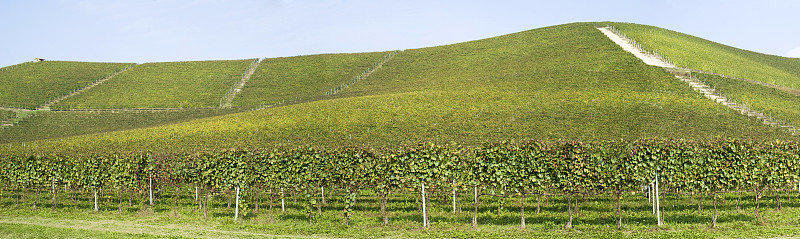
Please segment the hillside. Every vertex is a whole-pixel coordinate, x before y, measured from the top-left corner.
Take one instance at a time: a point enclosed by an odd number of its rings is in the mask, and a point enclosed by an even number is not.
[[[205,61],[148,63],[139,65],[114,77],[110,80],[80,94],[57,103],[52,107],[58,109],[83,108],[177,108],[218,107],[222,98],[229,89],[242,78],[244,71],[254,60]]]
[[[373,52],[369,53],[343,54],[330,54],[273,58],[264,59],[254,74],[234,100],[234,106],[247,106],[251,107],[266,104],[270,104],[281,101],[291,101],[313,97],[322,96],[325,91],[348,81],[385,56],[389,52]]]
[[[95,81],[132,65],[125,63],[102,63],[56,61],[30,62],[8,67],[0,68],[0,107],[30,108],[36,108],[54,99],[68,94],[85,87]]]
[[[163,110],[129,111],[108,110],[96,111],[36,111],[13,126],[0,128],[0,143],[22,142],[45,139],[49,139],[88,134],[108,132],[165,125],[187,121],[195,119],[228,114],[241,111],[240,109],[185,109],[181,110]],[[6,116],[6,111],[0,111],[0,119]]]
[[[388,52],[376,52],[372,53],[338,54],[286,57],[265,59],[239,94],[234,98],[235,108],[222,110],[211,108],[205,109],[126,111],[66,111],[33,113],[12,127],[0,128],[0,143],[21,142],[96,133],[100,133],[170,124],[190,120],[238,112],[262,105],[289,99],[314,100],[324,96],[325,91],[351,80],[388,54]],[[167,72],[175,70],[186,72],[185,68],[169,68]],[[10,118],[14,116],[13,112],[0,111]],[[54,108],[73,107],[59,104]],[[159,90],[154,88],[148,88],[144,91]],[[71,104],[79,100],[67,101]],[[119,80],[120,76],[113,79]]]
[[[730,98],[760,112],[771,115],[775,118],[786,123],[793,125],[800,123],[800,96],[777,89],[740,80],[732,79],[708,74],[696,73],[693,75],[708,85],[717,89]]]
[[[26,145],[26,150],[65,148],[71,149],[160,150],[166,151],[280,145],[311,145],[331,147],[361,144],[389,146],[420,141],[451,142],[474,145],[490,141],[514,139],[559,139],[602,140],[662,137],[697,139],[719,137],[768,138],[788,138],[787,134],[706,99],[663,69],[646,65],[614,44],[590,23],[576,23],[543,28],[481,40],[444,46],[406,50],[396,56],[367,78],[337,94],[317,100],[151,128],[75,137]]]
[[[646,49],[658,52],[667,57],[680,67],[684,67],[758,81],[794,89],[800,89],[800,59],[794,58],[787,58],[739,49],[693,36],[661,28],[645,25],[626,23],[601,23],[611,25],[625,33],[629,37],[637,41]]]

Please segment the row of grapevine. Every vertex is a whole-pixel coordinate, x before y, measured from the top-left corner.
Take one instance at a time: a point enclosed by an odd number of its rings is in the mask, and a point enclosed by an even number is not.
[[[381,198],[381,208],[384,224],[389,223],[386,211],[387,195],[400,192],[417,192],[422,198],[422,213],[427,214],[425,193],[474,192],[475,213],[472,224],[477,225],[477,209],[481,196],[518,197],[523,204],[526,195],[565,195],[568,199],[581,195],[611,194],[616,197],[618,211],[621,194],[633,191],[658,179],[659,193],[694,194],[710,195],[715,198],[721,193],[743,191],[756,192],[756,205],[766,190],[796,190],[800,176],[800,144],[783,142],[757,142],[737,140],[718,140],[700,143],[682,140],[615,141],[598,143],[529,141],[525,142],[499,142],[473,148],[456,145],[421,144],[395,149],[375,149],[367,147],[352,147],[329,150],[306,147],[285,150],[261,149],[165,154],[146,152],[132,154],[18,155],[0,155],[0,180],[5,190],[38,191],[62,186],[96,192],[102,188],[114,190],[119,193],[122,211],[122,195],[127,191],[150,192],[151,204],[153,183],[178,187],[195,186],[198,203],[206,216],[206,201],[213,195],[232,190],[237,191],[237,207],[247,212],[247,202],[238,203],[239,197],[246,198],[252,193],[266,193],[270,198],[270,218],[272,218],[272,202],[288,190],[305,197],[306,213],[311,224],[315,213],[321,211],[320,197],[324,198],[324,189],[334,187],[346,191],[343,215],[346,223],[352,214],[357,195],[365,188],[375,189]],[[429,219],[424,215],[422,224],[429,225]],[[524,228],[524,204],[521,213]],[[618,213],[620,225],[623,217]]]
[[[11,71],[22,66],[26,66],[24,65],[35,63],[33,62],[23,62],[18,64],[12,65],[5,67],[0,68],[0,72],[9,71]]]

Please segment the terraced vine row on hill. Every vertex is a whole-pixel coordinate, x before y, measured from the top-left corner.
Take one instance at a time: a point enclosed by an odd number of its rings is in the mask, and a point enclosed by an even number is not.
[[[232,108],[232,103],[235,97],[244,87],[251,77],[255,72],[260,64],[259,65],[260,61],[257,57],[245,71],[242,75],[241,80],[236,84],[224,95],[220,101],[220,108]]]
[[[112,108],[116,109],[135,108],[185,108],[218,107],[220,99],[230,87],[240,80],[244,72],[254,60],[204,61],[153,63],[145,63],[116,76],[112,80],[55,104],[52,108],[59,109]]]
[[[91,83],[132,65],[127,63],[99,63],[55,61],[46,61],[35,63],[26,63],[5,68],[0,73],[0,106],[30,109],[35,109],[52,100],[71,93],[85,87]]]
[[[800,97],[791,93],[785,91],[748,82],[719,76],[699,73],[692,73],[692,77],[699,79],[700,81],[724,95],[728,99],[736,104],[761,113],[766,122],[786,129],[797,135],[797,130],[794,125],[798,124],[800,117],[800,110],[797,106],[800,102]]]
[[[324,95],[325,91],[342,83],[355,76],[387,54],[387,52],[372,52],[370,53],[342,54],[328,54],[264,59],[260,66],[242,90],[233,103],[234,106],[245,106],[250,107],[268,105],[285,101],[296,101],[300,99],[307,99]]]
[[[739,49],[713,42],[689,35],[651,26],[625,23],[607,23],[624,32],[631,38],[636,40],[644,48],[660,52],[681,67],[689,68],[767,83],[800,91],[800,59],[788,58],[770,55]]]
[[[336,94],[340,91],[345,89],[359,82],[370,75],[376,70],[380,68],[384,64],[393,57],[400,52],[399,50],[397,51],[393,51],[389,53],[377,62],[370,66],[358,75],[353,78],[347,82],[345,82],[340,85],[333,88],[329,90],[324,93],[326,95],[332,95]]]
[[[242,111],[242,109],[183,109],[177,110],[164,109],[160,110],[102,110],[80,111],[40,111],[34,112],[24,120],[17,123],[13,126],[0,128],[0,143],[24,142],[45,139],[53,139],[87,134],[102,133],[140,128],[145,128],[171,124],[215,116],[224,115]]]
[[[800,180],[800,144],[779,142],[756,142],[736,140],[719,140],[700,142],[677,140],[640,140],[632,142],[614,141],[597,143],[528,141],[519,143],[498,142],[474,148],[451,145],[422,144],[390,150],[358,147],[327,150],[305,147],[282,150],[273,149],[206,151],[166,154],[151,153],[113,154],[88,152],[67,154],[6,154],[0,157],[0,177],[4,190],[35,192],[63,186],[96,192],[102,188],[115,191],[120,197],[120,211],[124,192],[131,190],[147,192],[154,182],[163,186],[184,187],[190,184],[198,188],[199,202],[205,214],[207,198],[233,188],[245,198],[254,193],[267,193],[272,203],[286,189],[303,195],[309,222],[313,222],[313,214],[319,210],[321,189],[334,187],[345,191],[344,223],[352,215],[355,196],[366,188],[374,189],[382,199],[381,206],[384,225],[389,221],[386,211],[387,195],[402,191],[421,192],[424,213],[426,189],[428,194],[455,191],[474,193],[474,202],[476,209],[482,196],[514,197],[523,200],[526,195],[561,194],[570,197],[612,194],[617,200],[617,215],[622,221],[618,201],[623,193],[633,191],[658,179],[658,193],[710,195],[715,205],[719,194],[742,191],[756,192],[755,220],[761,220],[758,206],[764,192],[771,191],[798,190]],[[247,202],[240,205],[246,212]],[[524,210],[521,215],[524,227]],[[716,222],[716,213],[711,225]],[[478,223],[473,216],[473,225]],[[571,202],[568,213],[572,213]]]
[[[759,111],[743,103],[737,102],[724,94],[713,86],[709,86],[700,80],[694,77],[693,72],[698,71],[693,69],[677,69],[674,64],[665,57],[655,52],[649,52],[635,41],[629,38],[619,30],[611,26],[607,26],[606,28],[597,28],[602,31],[617,44],[624,48],[629,47],[626,50],[632,53],[650,65],[654,65],[665,68],[665,70],[673,74],[678,78],[688,83],[694,89],[702,93],[706,97],[725,106],[740,112],[742,114],[762,120],[765,124],[785,129],[793,135],[797,135],[797,128],[791,124],[777,120],[772,116]],[[767,83],[756,84],[752,81],[738,78],[727,78],[738,81],[746,85],[751,85],[755,87],[768,86],[766,87],[777,88]],[[708,76],[715,76],[728,77],[719,74],[711,74]],[[733,90],[746,91],[748,87]],[[783,92],[789,94],[794,94],[787,92]]]
[[[128,70],[135,65],[131,65],[124,68],[102,78],[98,79],[87,86],[76,90],[66,95],[59,97],[55,98],[40,106],[39,108],[47,110],[53,105],[67,98],[72,97],[83,92],[99,85],[117,75]]]

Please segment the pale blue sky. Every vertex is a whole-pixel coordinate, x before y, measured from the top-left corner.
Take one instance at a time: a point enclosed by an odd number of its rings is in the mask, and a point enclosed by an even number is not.
[[[257,58],[329,53],[378,51],[415,48],[463,42],[553,25],[584,21],[609,21],[632,22],[658,26],[690,34],[740,48],[787,57],[794,48],[794,57],[800,57],[800,1],[753,1],[579,1],[561,0],[539,1],[367,1],[358,0],[282,1],[169,1],[148,0],[128,1],[18,1],[0,0],[0,67],[31,60],[36,57],[57,60],[116,62],[141,62]]]

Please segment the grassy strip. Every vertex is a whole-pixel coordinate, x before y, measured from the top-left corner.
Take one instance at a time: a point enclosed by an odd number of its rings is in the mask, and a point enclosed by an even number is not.
[[[471,228],[472,202],[470,192],[459,192],[458,206],[461,210],[453,214],[449,191],[433,191],[429,200],[432,226],[427,229],[422,228],[421,212],[418,211],[419,194],[410,192],[393,194],[388,204],[390,225],[382,226],[378,196],[369,191],[363,191],[358,197],[350,226],[345,226],[341,212],[344,205],[344,192],[340,189],[326,189],[326,204],[319,215],[315,214],[313,225],[308,224],[303,200],[304,196],[287,194],[285,200],[287,211],[281,213],[279,197],[274,203],[275,225],[268,222],[268,196],[254,193],[243,199],[250,207],[241,222],[233,222],[233,208],[226,207],[232,192],[215,196],[210,202],[210,218],[204,218],[198,209],[191,188],[182,188],[178,201],[173,201],[173,188],[158,186],[156,206],[142,212],[146,197],[134,193],[133,206],[129,206],[125,194],[123,204],[125,211],[120,214],[117,210],[118,197],[113,191],[101,196],[100,213],[90,213],[93,207],[90,192],[79,193],[77,210],[62,192],[62,204],[54,211],[46,201],[51,197],[46,193],[40,194],[40,210],[30,210],[33,193],[26,195],[23,203],[14,206],[15,201],[4,196],[0,203],[4,209],[0,214],[1,226],[13,221],[37,226],[6,229],[21,235],[43,228],[75,227],[77,231],[91,237],[112,233],[152,236],[187,237],[266,237],[277,235],[308,237],[408,237],[505,238],[510,237],[557,238],[680,238],[757,237],[790,237],[800,235],[800,230],[796,227],[800,213],[800,204],[797,192],[781,192],[783,209],[777,212],[773,192],[761,199],[761,213],[766,219],[764,224],[756,222],[753,216],[755,194],[743,193],[737,209],[738,193],[728,193],[718,200],[718,229],[708,229],[713,210],[709,196],[668,194],[662,198],[665,227],[658,227],[650,205],[641,192],[625,193],[622,202],[623,228],[616,229],[615,200],[609,195],[580,196],[573,229],[564,229],[564,223],[568,220],[566,198],[562,196],[541,197],[540,210],[536,214],[537,196],[526,196],[526,229],[520,229],[519,198],[481,197],[477,228]],[[259,211],[253,210],[256,200],[260,201]],[[698,204],[702,204],[702,209],[698,210]],[[50,229],[57,232],[62,229]]]
[[[0,238],[164,238],[164,236],[158,235],[152,235],[144,233],[122,233],[99,230],[91,230],[66,227],[54,227],[50,225],[36,225],[5,222],[7,223],[0,223]],[[168,237],[171,238],[180,238],[178,237]]]

